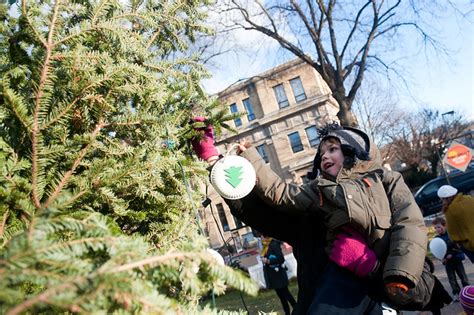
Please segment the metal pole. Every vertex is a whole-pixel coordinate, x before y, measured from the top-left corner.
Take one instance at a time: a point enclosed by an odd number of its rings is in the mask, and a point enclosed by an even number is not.
[[[444,125],[444,126],[446,133],[446,140],[442,142],[447,143],[447,139],[449,138],[449,132],[446,119],[445,118],[446,115],[453,115],[454,113],[453,109],[452,111],[446,112],[441,114]],[[444,165],[444,161],[441,157],[438,149],[437,151],[438,157],[440,160],[443,171],[447,181],[448,185],[451,185],[449,177]]]
[[[442,169],[448,184],[449,185],[451,185],[449,177],[444,165],[444,162],[440,155],[438,148],[436,151],[439,159],[440,160]]]

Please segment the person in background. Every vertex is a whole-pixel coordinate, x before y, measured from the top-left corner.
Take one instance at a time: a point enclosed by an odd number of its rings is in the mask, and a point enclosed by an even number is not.
[[[470,285],[464,268],[463,261],[465,257],[459,245],[452,242],[450,238],[446,229],[446,220],[443,218],[437,218],[433,220],[432,224],[438,234],[437,237],[441,238],[447,245],[447,251],[445,256],[442,262],[445,267],[449,282],[452,289],[453,296],[455,301],[459,301],[458,296],[460,292],[460,287],[457,281],[456,273],[458,275],[461,281],[462,286]]]
[[[262,258],[263,270],[267,289],[274,289],[282,305],[285,315],[291,314],[289,304],[294,308],[297,303],[287,287],[289,283],[287,273],[287,269],[284,264],[285,260],[281,248],[282,242],[276,239],[263,235],[262,236],[262,243],[263,247],[260,255]]]
[[[438,189],[437,193],[442,202],[442,210],[446,217],[447,229],[451,239],[455,243],[460,244],[463,251],[473,264],[474,262],[474,197],[460,193],[458,191],[455,187],[448,185],[443,185]]]

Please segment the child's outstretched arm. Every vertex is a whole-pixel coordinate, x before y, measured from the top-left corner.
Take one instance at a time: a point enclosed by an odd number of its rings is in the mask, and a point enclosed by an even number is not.
[[[245,146],[242,142],[239,146],[238,152],[243,157],[250,161],[256,171],[257,177],[257,181],[254,190],[264,202],[280,210],[291,212],[297,212],[316,211],[319,207],[320,196],[311,188],[310,184],[304,185],[298,185],[287,183],[282,179],[271,169],[269,165],[265,163],[255,148]]]
[[[241,142],[238,147],[237,153],[251,162],[256,172],[257,179],[255,187],[253,191],[267,204],[274,207],[279,210],[298,213],[317,209],[319,204],[319,197],[311,187],[307,185],[300,186],[287,183],[278,176],[263,160],[255,148],[249,147],[249,143]],[[196,129],[202,133],[202,139],[192,139],[192,144],[194,152],[202,159],[207,161],[211,166],[219,159],[218,152],[214,144],[214,135],[212,126],[209,125],[204,128]],[[206,121],[204,117],[195,117],[194,120],[200,122]]]

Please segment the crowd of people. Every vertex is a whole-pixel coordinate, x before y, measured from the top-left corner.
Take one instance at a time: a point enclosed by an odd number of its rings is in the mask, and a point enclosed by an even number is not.
[[[286,314],[290,314],[289,303],[293,309],[292,314],[382,314],[384,305],[400,310],[428,310],[438,315],[443,306],[451,302],[451,298],[433,272],[433,266],[426,254],[427,230],[422,214],[400,173],[383,169],[378,149],[364,132],[354,128],[342,127],[337,124],[330,124],[319,130],[320,142],[314,161],[309,183],[298,185],[285,182],[263,160],[249,142],[244,140],[239,143],[237,153],[251,163],[257,175],[256,185],[248,195],[240,199],[225,200],[234,215],[252,228],[262,232],[270,241],[262,253],[267,283],[276,290]],[[465,221],[460,217],[474,210],[468,198],[454,193],[443,193],[446,189],[439,189],[447,222],[436,222],[435,226],[441,238],[452,245],[443,262],[454,277],[452,283],[454,296],[460,295],[462,305],[468,314],[474,310],[472,290],[456,262],[464,252],[472,261],[473,248],[474,216]],[[281,249],[277,240],[286,242],[292,246],[297,265],[298,296],[296,304],[288,289],[288,279],[283,271]],[[203,137],[192,141],[194,151],[212,167],[221,158],[215,146],[212,125],[201,129]],[[458,270],[464,289],[458,288],[455,274]],[[278,284],[274,285],[269,274],[279,275]],[[341,298],[341,290],[348,293]],[[201,123],[205,118],[199,117]]]

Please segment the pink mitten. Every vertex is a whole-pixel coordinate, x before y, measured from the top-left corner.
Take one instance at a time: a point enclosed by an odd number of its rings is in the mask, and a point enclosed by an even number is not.
[[[331,260],[340,266],[353,272],[359,277],[366,277],[374,270],[377,264],[377,259],[375,254],[368,246],[360,234],[351,230],[347,233],[340,233],[336,235],[336,238],[333,244],[330,257]]]
[[[218,156],[219,154],[214,144],[214,138],[213,129],[211,125],[204,128],[199,128],[195,130],[199,131],[203,131],[204,133],[201,139],[194,138],[191,141],[192,146],[194,151],[200,159],[206,160],[213,156]],[[197,116],[198,117],[194,117],[194,121],[201,122],[205,122],[205,117],[201,117]]]

